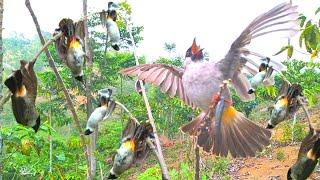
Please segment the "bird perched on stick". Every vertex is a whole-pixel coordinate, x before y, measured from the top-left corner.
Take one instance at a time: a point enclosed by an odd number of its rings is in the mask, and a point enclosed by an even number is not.
[[[133,119],[129,119],[128,123],[122,133],[122,138],[120,147],[117,151],[117,153],[114,158],[113,166],[109,174],[108,179],[117,179],[123,172],[127,170],[134,165],[141,163],[145,159],[149,152],[150,148],[147,144],[147,138],[153,138],[153,131],[152,127],[150,123],[145,123],[137,124]]]
[[[87,122],[86,129],[84,133],[85,135],[89,135],[94,132],[95,126],[96,128],[99,122],[100,122],[107,117],[114,111],[116,104],[114,101],[110,100],[111,95],[112,93],[111,89],[104,89],[99,91],[99,107],[96,108],[91,114]]]
[[[192,129],[199,131],[200,127],[207,130],[205,142],[199,144],[205,151],[213,153],[218,149],[221,150],[216,154],[225,156],[230,152],[233,157],[239,157],[254,156],[256,151],[261,150],[263,146],[269,144],[270,132],[252,122],[239,112],[232,106],[232,101],[230,92],[228,88],[221,94],[228,103],[224,108],[221,119],[221,134],[222,140],[229,139],[231,143],[224,142],[220,144],[214,144],[215,137],[213,128],[214,121],[205,115],[212,103],[212,96],[216,95],[220,90],[220,85],[225,80],[231,79],[232,84],[240,98],[246,101],[254,99],[254,94],[247,94],[250,87],[248,79],[242,72],[242,67],[251,66],[257,67],[260,65],[246,56],[250,55],[261,58],[266,57],[250,50],[244,47],[254,39],[269,33],[284,32],[289,34],[296,33],[299,29],[296,21],[298,16],[297,7],[287,3],[283,3],[262,14],[252,21],[232,44],[226,56],[221,61],[205,61],[202,49],[197,45],[195,39],[191,46],[186,52],[184,68],[175,67],[170,65],[162,64],[146,64],[132,67],[121,70],[120,73],[124,75],[137,76],[139,80],[143,80],[147,83],[151,83],[161,88],[162,92],[166,92],[171,96],[177,96],[190,106],[200,108],[203,112],[193,121],[186,126],[190,128],[182,128],[183,131],[192,134]],[[270,62],[277,71],[282,67],[281,63],[271,59]],[[291,27],[292,23],[297,27]]]
[[[286,80],[284,80],[281,88],[280,89],[276,102],[272,108],[270,120],[268,122],[267,129],[273,129],[276,125],[285,120],[288,119],[292,118],[301,106],[300,102],[298,101],[298,97],[303,99],[302,89],[301,85],[297,84],[292,84],[292,85]]]
[[[262,59],[262,62],[259,67],[259,72],[254,76],[250,79],[250,83],[251,87],[248,92],[248,94],[250,94],[254,93],[257,87],[261,84],[266,85],[264,86],[269,86],[274,85],[274,80],[272,76],[273,70],[272,66],[269,66],[270,58],[267,57]]]
[[[308,134],[303,140],[300,147],[297,160],[295,164],[288,170],[287,177],[288,180],[304,180],[308,178],[311,175],[315,168],[318,163],[318,160],[320,156],[320,133],[319,129],[315,129],[312,125],[308,116],[309,129],[309,133]]]
[[[35,103],[37,95],[37,78],[33,68],[35,61],[28,62],[23,59],[20,63],[20,68],[12,73],[9,78],[5,80],[4,84],[8,87],[12,94],[11,99],[12,103],[12,107],[13,113],[17,122],[25,126],[32,127],[36,133],[40,126],[40,116],[36,109]]]
[[[117,23],[116,24],[117,18],[117,12],[118,8],[119,8],[117,4],[113,2],[109,2],[108,5],[108,9],[106,12],[104,11],[100,14],[100,18],[103,26],[107,28],[108,37],[112,45],[111,45],[114,50],[119,51],[120,49],[119,45],[120,37],[120,32]]]
[[[78,81],[83,82],[83,70],[84,60],[85,54],[83,45],[84,35],[84,26],[83,21],[79,21],[75,23],[71,19],[65,18],[59,22],[59,27],[54,34],[54,35],[62,31],[63,35],[63,36],[59,38],[55,41],[56,51],[60,58],[67,66],[71,71],[73,75]]]

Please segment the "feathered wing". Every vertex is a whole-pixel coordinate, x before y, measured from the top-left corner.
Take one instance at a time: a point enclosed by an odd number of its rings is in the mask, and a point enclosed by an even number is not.
[[[188,105],[192,107],[194,106],[192,102],[190,100],[185,93],[183,83],[182,84],[183,69],[169,65],[163,64],[145,64],[143,65],[135,66],[121,70],[119,73],[123,74],[121,75],[137,76],[139,80],[142,80],[148,83],[150,83],[156,86],[159,86],[162,92],[167,93],[172,97],[175,96],[179,97],[182,100]]]
[[[284,32],[290,35],[298,31],[297,19],[298,17],[297,6],[293,6],[288,3],[283,3],[264,13],[259,16],[250,23],[240,35],[232,44],[230,49],[225,58],[218,62],[219,67],[224,74],[224,79],[235,79],[239,76],[241,76],[241,72],[242,68],[247,66],[249,70],[253,70],[252,66],[253,67],[259,66],[260,62],[251,60],[243,57],[250,55],[256,57],[262,58],[266,57],[258,53],[253,52],[243,47],[251,43],[250,42],[254,39],[258,37],[262,36],[266,34],[278,32]],[[245,80],[238,81],[234,81],[235,87],[241,98],[245,100],[249,100],[253,97],[248,96],[246,98],[244,95],[248,89],[240,89],[240,87],[244,87],[248,80],[245,77]],[[283,70],[285,66],[279,62],[272,60],[271,59],[270,64],[275,70],[279,71]],[[241,91],[244,93],[239,93]]]

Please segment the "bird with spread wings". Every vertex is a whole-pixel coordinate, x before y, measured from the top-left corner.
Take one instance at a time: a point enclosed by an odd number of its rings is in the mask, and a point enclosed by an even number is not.
[[[243,69],[248,69],[250,72],[257,73],[260,62],[250,59],[249,55],[255,57],[262,58],[266,57],[244,47],[254,39],[261,36],[272,33],[283,32],[290,35],[298,31],[296,19],[298,18],[297,7],[287,3],[283,3],[278,5],[254,19],[244,30],[236,40],[232,44],[226,56],[221,61],[205,61],[203,51],[194,39],[191,47],[187,50],[183,68],[162,64],[145,64],[127,68],[119,72],[124,75],[135,76],[144,81],[160,87],[163,92],[167,93],[171,96],[177,96],[187,104],[192,107],[200,108],[203,112],[192,121],[181,128],[183,132],[185,132],[198,138],[198,145],[202,147],[205,151],[219,155],[226,156],[230,153],[234,157],[241,157],[254,156],[257,151],[261,151],[263,147],[269,144],[271,133],[267,130],[250,121],[244,114],[236,110],[232,105],[232,100],[229,88],[225,89],[220,96],[223,96],[225,103],[224,107],[221,111],[219,130],[221,141],[215,141],[216,134],[215,116],[208,117],[208,111],[213,103],[217,103],[215,96],[220,92],[220,86],[224,81],[230,79],[233,87],[241,99],[245,101],[253,100],[255,98],[254,94],[247,94],[250,88],[250,84],[247,78],[243,73]],[[270,63],[275,70],[281,71],[284,65],[272,59]]]

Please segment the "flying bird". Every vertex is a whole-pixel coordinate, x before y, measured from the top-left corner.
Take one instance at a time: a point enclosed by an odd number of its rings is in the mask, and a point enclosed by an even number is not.
[[[108,116],[114,111],[116,104],[114,101],[110,100],[111,95],[112,93],[111,89],[103,89],[98,92],[99,98],[99,107],[96,108],[91,114],[87,122],[86,129],[84,133],[85,135],[89,135],[94,132],[95,127],[97,127],[98,123],[102,121],[104,118]]]
[[[248,92],[248,94],[250,94],[254,93],[257,87],[261,84],[265,85],[266,86],[270,86],[274,85],[274,77],[272,76],[273,70],[272,66],[269,66],[270,58],[267,57],[262,59],[262,62],[259,67],[259,72],[254,75],[256,76],[254,76],[250,79],[250,83],[251,87]]]
[[[292,118],[294,115],[302,105],[298,99],[299,96],[299,98],[303,98],[302,89],[301,85],[297,84],[292,84],[292,85],[286,80],[284,80],[281,88],[280,89],[276,102],[272,108],[270,120],[269,120],[267,125],[267,129],[273,129],[276,125],[285,120],[288,119]]]
[[[33,128],[36,133],[40,126],[40,116],[37,111],[35,103],[37,95],[37,78],[35,73],[33,69],[35,61],[28,62],[23,60],[19,62],[21,63],[20,69],[15,71],[5,80],[4,84],[8,87],[12,94],[11,98],[12,106],[13,113],[16,120],[19,124]]]
[[[114,50],[119,51],[120,49],[119,45],[120,37],[120,32],[117,23],[116,24],[117,18],[117,14],[118,6],[117,4],[113,2],[109,2],[108,4],[108,8],[107,12],[103,11],[100,16],[101,21],[103,26],[106,27],[108,35],[108,37],[112,45],[111,45]]]
[[[302,180],[306,179],[311,175],[315,168],[318,163],[318,160],[320,156],[320,133],[319,129],[315,129],[310,122],[309,118],[308,120],[309,124],[309,131],[308,135],[304,138],[301,144],[298,155],[298,158],[293,166],[289,168],[287,175],[287,179],[290,180]]]
[[[59,28],[55,31],[54,35],[62,31],[63,35],[55,41],[56,51],[60,58],[67,66],[71,71],[73,75],[78,81],[82,82],[84,81],[83,76],[83,71],[84,59],[85,55],[83,43],[84,37],[84,26],[83,21],[79,21],[75,23],[71,19],[65,18],[59,22]]]
[[[284,32],[291,35],[298,31],[298,26],[296,21],[298,17],[297,7],[287,3],[283,3],[275,7],[259,16],[252,21],[232,44],[226,56],[221,61],[204,61],[203,49],[197,45],[195,39],[191,46],[186,52],[184,67],[182,68],[164,64],[146,64],[132,67],[121,70],[120,73],[124,75],[137,76],[139,80],[143,80],[147,83],[151,83],[161,88],[162,92],[167,92],[171,97],[176,96],[183,100],[189,106],[200,108],[203,112],[191,122],[182,128],[183,131],[199,137],[199,129],[202,128],[207,131],[206,136],[201,143],[198,140],[198,145],[202,147],[205,151],[225,156],[230,152],[233,157],[240,157],[254,156],[256,151],[262,150],[263,146],[268,145],[271,134],[268,130],[264,129],[247,119],[242,113],[237,111],[232,105],[231,93],[227,87],[220,96],[223,96],[226,102],[221,117],[221,137],[224,142],[219,144],[215,144],[214,121],[207,116],[207,112],[212,102],[212,96],[216,95],[220,90],[220,85],[225,80],[231,79],[232,84],[237,93],[242,100],[246,101],[254,99],[254,94],[247,94],[251,84],[242,72],[243,67],[253,67],[258,68],[260,64],[247,57],[250,55],[261,58],[266,57],[245,48],[252,40],[263,35],[278,32]],[[271,59],[270,62],[274,69],[281,71],[281,69],[284,65]],[[224,141],[228,139],[228,144]]]
[[[123,172],[127,170],[134,165],[137,165],[143,161],[147,156],[151,148],[147,144],[147,138],[153,138],[153,131],[152,127],[150,123],[145,123],[137,124],[133,119],[129,119],[128,123],[122,133],[122,138],[120,147],[117,151],[116,156],[115,154],[113,166],[109,174],[108,179],[117,179]]]

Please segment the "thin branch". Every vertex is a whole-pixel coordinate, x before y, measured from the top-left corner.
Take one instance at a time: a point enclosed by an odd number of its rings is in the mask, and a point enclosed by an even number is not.
[[[149,120],[153,128],[153,132],[154,134],[156,147],[157,151],[156,155],[158,159],[161,168],[162,174],[162,179],[167,180],[165,179],[170,179],[169,174],[166,163],[165,162],[162,151],[159,138],[157,134],[157,132],[154,120],[149,102],[148,97],[147,99],[145,88],[143,83],[140,79],[139,81],[142,92],[143,99],[146,107]],[[138,57],[136,53],[136,47],[134,39],[132,34],[132,30],[127,20],[125,19],[127,27],[127,30],[129,34],[130,38],[132,42],[133,53],[136,63],[136,65],[139,65]]]
[[[48,49],[46,48],[45,47],[45,52],[50,66],[53,70],[54,72],[58,83],[62,89],[66,98],[69,109],[71,112],[76,125],[76,127],[80,135],[80,137],[84,151],[87,163],[87,166],[89,166],[89,161],[88,154],[86,150],[87,149],[85,139],[80,125],[80,121],[77,115],[70,96],[57,69],[55,65],[52,57]],[[29,0],[25,0],[25,4],[29,11],[31,15],[37,30],[40,40],[43,45],[45,45],[45,41],[43,36],[41,32],[41,29],[36,16],[33,11]],[[90,171],[88,171],[89,177],[91,177],[91,175]]]
[[[1,98],[0,103],[0,110],[2,110],[4,105],[5,105],[5,103],[9,101],[10,98],[12,93],[9,91],[7,91],[5,95]]]
[[[42,52],[46,49],[47,49],[48,46],[62,36],[64,34],[61,32],[57,34],[43,45],[43,46],[40,50],[35,56],[35,57],[31,60],[35,63],[38,58]]]

